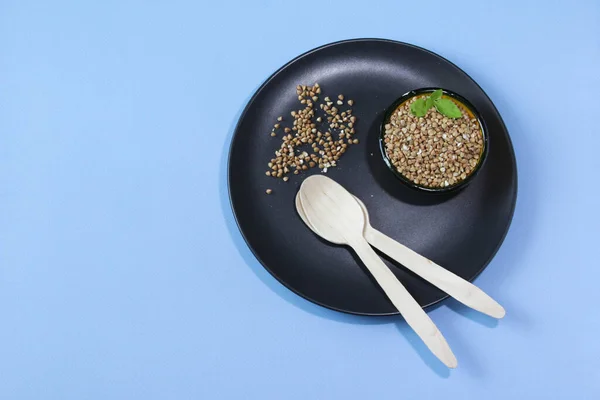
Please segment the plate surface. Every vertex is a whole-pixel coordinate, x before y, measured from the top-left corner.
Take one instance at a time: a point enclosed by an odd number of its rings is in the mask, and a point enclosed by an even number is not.
[[[282,126],[292,126],[290,111],[302,108],[297,99],[296,85],[320,83],[324,96],[336,97],[339,93],[355,100],[353,110],[358,119],[356,126],[358,145],[352,145],[336,166],[326,173],[362,200],[370,211],[371,222],[374,227],[464,278],[471,281],[485,268],[501,244],[510,225],[517,197],[517,175],[514,151],[506,128],[495,106],[483,91],[467,74],[445,59],[426,50],[404,43],[375,39],[358,39],[329,44],[306,53],[293,60],[272,75],[257,91],[242,114],[232,140],[229,158],[228,180],[231,205],[240,230],[248,245],[262,265],[286,287],[310,301],[335,310],[362,315],[390,315],[398,313],[355,256],[349,249],[324,242],[305,226],[295,211],[294,197],[303,179],[310,174],[320,173],[316,168],[302,175],[291,175],[288,182],[266,176],[267,164],[281,143],[280,137],[271,138],[270,133],[277,116],[284,115]],[[489,154],[480,172],[470,185],[456,193],[440,195],[418,192],[402,184],[386,167],[378,147],[379,130],[385,109],[402,94],[421,87],[442,87],[458,93],[469,100],[478,110],[489,131]],[[418,302],[425,308],[447,297],[444,293],[384,257],[385,261]],[[267,188],[274,190],[271,195],[264,194]]]

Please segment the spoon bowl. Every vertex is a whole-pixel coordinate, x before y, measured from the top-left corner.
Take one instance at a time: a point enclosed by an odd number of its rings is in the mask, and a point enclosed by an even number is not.
[[[322,236],[308,220],[305,214],[301,200],[300,196],[300,192],[298,192],[295,197],[295,206],[298,213],[301,219],[313,232],[319,236]],[[362,201],[356,197],[357,196],[352,195],[362,209],[365,220],[365,224],[363,230],[363,234],[366,234],[369,226],[370,226],[370,222],[368,213],[366,207]],[[327,240],[335,244],[344,244],[344,243]]]
[[[297,209],[302,218],[313,231],[328,241],[335,244],[344,245],[349,244],[357,238],[361,238],[365,225],[365,220],[362,210],[351,194],[333,180],[320,175],[314,175],[304,180],[297,195],[299,199],[296,203]],[[318,218],[310,217],[316,215],[320,216]]]

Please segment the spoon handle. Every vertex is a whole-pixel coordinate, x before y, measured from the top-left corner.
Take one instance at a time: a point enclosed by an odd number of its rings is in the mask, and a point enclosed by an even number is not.
[[[476,310],[495,318],[501,318],[505,316],[505,311],[503,307],[483,291],[474,285],[405,246],[373,228],[367,227],[365,234],[365,238],[369,243],[401,264],[406,268],[432,284],[465,305]]]
[[[398,310],[409,325],[423,341],[435,356],[437,356],[444,364],[450,368],[455,368],[457,365],[457,361],[448,344],[434,323],[387,266],[383,262],[370,246],[365,239],[352,242],[351,246],[366,266],[392,303]]]

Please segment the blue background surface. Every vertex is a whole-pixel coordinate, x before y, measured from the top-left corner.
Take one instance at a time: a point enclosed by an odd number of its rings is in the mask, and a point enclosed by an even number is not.
[[[600,3],[596,1],[504,1],[491,5],[481,1],[344,1],[342,6],[323,1],[288,2],[174,1],[5,1],[0,1],[0,399],[359,399],[600,399],[600,344],[598,239],[600,235],[598,206],[600,71]],[[380,37],[410,42],[441,54],[469,73],[494,100],[512,136],[519,168],[519,196],[514,221],[504,245],[476,283],[507,307],[507,317],[498,323],[449,301],[430,313],[459,358],[459,369],[447,372],[400,321],[347,316],[312,305],[282,287],[252,257],[236,228],[226,194],[226,160],[233,127],[244,105],[261,82],[294,56],[327,42],[356,37]]]

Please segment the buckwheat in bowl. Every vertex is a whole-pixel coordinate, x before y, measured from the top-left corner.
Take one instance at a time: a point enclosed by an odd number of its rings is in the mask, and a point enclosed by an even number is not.
[[[382,155],[390,170],[403,182],[413,188],[429,192],[439,193],[453,191],[466,186],[475,176],[483,164],[488,151],[488,135],[484,124],[476,110],[465,98],[453,92],[443,89],[425,88],[406,93],[392,104],[385,114],[381,129],[380,144]]]

